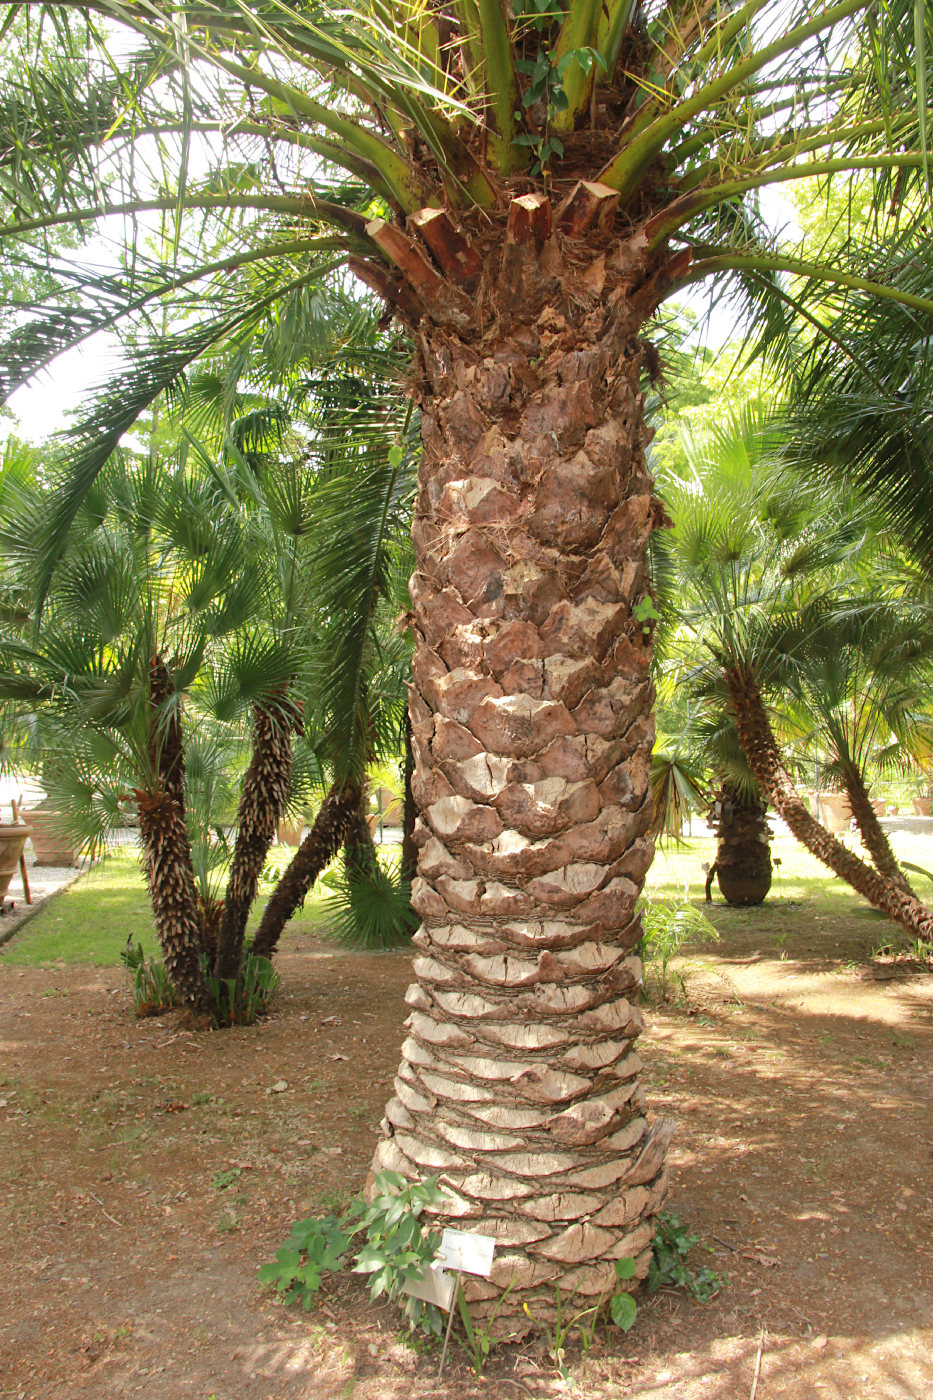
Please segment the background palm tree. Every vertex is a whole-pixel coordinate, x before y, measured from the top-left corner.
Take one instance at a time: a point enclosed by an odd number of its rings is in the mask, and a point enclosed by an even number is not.
[[[781,684],[785,701],[793,708],[800,735],[800,758],[805,762],[808,751],[830,786],[845,792],[864,846],[879,873],[906,892],[911,891],[871,803],[868,788],[868,769],[926,758],[930,747],[930,720],[925,712],[930,680],[930,636],[928,612],[898,596],[893,578],[882,582],[880,561],[876,559],[872,578],[865,580],[866,592],[858,597],[825,599],[804,608],[784,624],[784,644],[792,661]]]
[[[694,668],[694,682],[713,701],[717,715],[726,706],[757,785],[803,844],[868,900],[916,936],[929,938],[932,918],[912,894],[872,810],[866,787],[866,763],[880,742],[922,734],[914,666],[925,672],[927,651],[916,614],[894,603],[874,601],[858,568],[877,566],[877,527],[868,512],[842,497],[828,499],[818,486],[807,492],[782,480],[779,456],[769,462],[763,422],[746,415],[687,446],[694,476],[678,486],[670,482],[666,495],[676,523],[668,545],[679,563],[679,583],[686,602],[676,609]],[[789,702],[789,719],[827,754],[848,790],[875,867],[866,865],[820,825],[799,796],[774,734],[775,705],[766,703],[766,696]]]
[[[3,637],[2,693],[9,706],[36,713],[34,737],[54,805],[70,812],[83,839],[94,849],[123,818],[123,805],[132,791],[139,813],[143,863],[167,971],[180,997],[202,1013],[212,1007],[202,959],[205,927],[211,927],[217,859],[191,853],[182,710],[211,641],[224,635],[230,576],[223,565],[239,552],[239,532],[228,533],[226,554],[194,551],[182,558],[152,510],[184,498],[186,518],[193,521],[204,502],[196,485],[177,481],[152,460],[135,468],[114,461],[108,473],[109,503],[101,513],[89,498],[47,604],[38,635],[29,578],[37,566],[32,550],[48,492],[40,484],[17,494],[12,528],[8,518],[4,534],[7,585],[24,618]],[[196,812],[191,827],[205,845],[227,814],[217,807]],[[202,783],[200,795],[222,800],[226,794]],[[202,749],[210,746],[209,727],[202,736]]]

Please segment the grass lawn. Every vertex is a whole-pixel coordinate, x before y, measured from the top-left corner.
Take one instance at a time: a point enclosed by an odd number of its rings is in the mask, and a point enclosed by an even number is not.
[[[142,870],[136,849],[119,849],[78,880],[40,912],[0,952],[0,964],[48,967],[71,965],[116,966],[126,942],[141,943],[147,956],[158,951]],[[285,938],[294,933],[325,933],[327,925],[325,902],[330,892],[322,885],[311,892],[304,907],[286,929]],[[270,853],[270,863],[284,871],[295,849],[276,845]],[[249,924],[254,928],[269,893],[268,888],[261,892]]]
[[[55,898],[22,928],[0,952],[0,962],[11,965],[56,966],[75,964],[110,966],[119,964],[119,953],[129,940],[141,941],[147,954],[157,950],[143,877],[135,852],[121,850],[94,868]]]
[[[141,942],[147,955],[158,951],[137,851],[120,850],[83,877],[36,916],[0,953],[0,964],[53,967],[74,964],[117,966],[120,952],[128,941]],[[864,919],[877,920],[879,944],[892,927],[788,835],[774,838],[772,852],[778,863],[769,900],[759,909],[726,909],[714,884],[713,920],[723,937],[734,925],[760,927],[762,941],[780,951],[787,909],[809,906],[815,919],[847,915],[860,924]],[[705,880],[703,864],[714,859],[714,838],[687,839],[681,846],[659,849],[646,883],[646,896],[657,900],[687,900],[702,905]],[[319,883],[285,934],[327,934],[327,888]],[[928,869],[933,867],[933,839],[911,833],[894,833],[897,856]],[[283,870],[291,857],[292,847],[274,847],[269,861]],[[921,876],[912,877],[921,900],[933,897],[932,883]],[[257,921],[268,892],[261,893],[250,925]]]

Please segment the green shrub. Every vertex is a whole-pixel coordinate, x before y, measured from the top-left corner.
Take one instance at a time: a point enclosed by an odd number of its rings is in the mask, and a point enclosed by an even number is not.
[[[665,1286],[686,1288],[697,1301],[705,1302],[714,1296],[725,1283],[725,1279],[706,1266],[694,1271],[687,1264],[686,1257],[699,1243],[699,1238],[683,1226],[676,1215],[661,1211],[657,1218],[658,1227],[653,1242],[653,1252],[646,1283],[648,1290],[652,1293]]]
[[[133,979],[133,1009],[137,1018],[159,1015],[175,1006],[177,1000],[161,959],[154,956],[145,956],[141,942],[134,945],[129,939],[119,956]]]
[[[669,964],[686,943],[698,941],[716,942],[719,936],[712,924],[703,914],[687,901],[675,903],[644,900],[641,907],[643,931],[642,948],[645,996],[653,981],[660,999],[667,999],[670,988]],[[686,977],[682,972],[674,975],[683,997],[686,998]]]

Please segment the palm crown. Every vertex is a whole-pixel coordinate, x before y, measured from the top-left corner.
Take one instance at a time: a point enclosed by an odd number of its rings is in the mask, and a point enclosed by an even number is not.
[[[783,255],[764,241],[754,194],[772,183],[856,171],[878,173],[878,198],[910,209],[910,189],[928,177],[926,19],[903,4],[876,13],[869,0],[849,0],[827,7],[806,2],[792,13],[768,0],[741,5],[594,3],[500,5],[500,0],[463,0],[442,12],[401,4],[295,8],[199,3],[165,13],[146,6],[92,5],[79,26],[68,7],[41,7],[60,42],[56,61],[32,60],[10,84],[3,117],[5,239],[83,224],[108,212],[131,216],[164,210],[176,227],[168,263],[146,256],[135,237],[131,267],[115,277],[85,278],[81,316],[64,311],[15,338],[10,384],[63,345],[169,295],[205,310],[205,286],[240,270],[243,296],[206,320],[200,335],[163,344],[165,375],[262,306],[294,297],[337,262],[349,263],[407,314],[457,315],[458,297],[475,286],[481,261],[470,247],[512,198],[548,194],[560,226],[574,237],[613,225],[650,258],[655,285],[645,304],[712,273],[734,272],[754,300],[781,268],[842,288],[880,290],[929,311],[925,297],[912,295],[908,270],[890,268],[854,246],[848,268]],[[118,67],[109,59],[114,24],[130,32],[135,51]],[[182,219],[185,211],[203,211],[208,236]],[[872,42],[859,43],[856,26],[864,23]]]

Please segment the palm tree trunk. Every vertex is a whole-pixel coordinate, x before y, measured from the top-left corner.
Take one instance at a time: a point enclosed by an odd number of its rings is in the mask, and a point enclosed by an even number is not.
[[[378,857],[367,819],[368,793],[364,787],[360,792],[356,809],[351,818],[344,839],[344,857],[347,874],[351,875],[355,873],[364,876],[372,876],[378,867]]]
[[[252,759],[244,779],[239,803],[237,835],[231,868],[225,893],[223,913],[218,933],[215,975],[222,979],[235,979],[239,973],[247,921],[267,854],[275,836],[277,823],[287,803],[292,759],[292,738],[297,716],[294,707],[286,700],[279,699],[255,707]]]
[[[271,957],[284,927],[300,906],[319,875],[339,851],[359,807],[360,786],[352,780],[331,787],[311,828],[277,885],[265,909],[250,950],[251,955]]]
[[[633,1256],[640,1277],[647,1271],[670,1124],[648,1125],[634,1044],[641,1030],[638,896],[653,853],[649,772],[652,741],[651,615],[645,558],[649,534],[659,517],[644,456],[641,319],[631,287],[642,277],[631,260],[600,257],[598,243],[562,264],[556,239],[531,237],[544,207],[537,196],[520,203],[533,232],[524,237],[517,216],[486,261],[493,311],[476,323],[474,340],[422,323],[422,459],[413,534],[417,562],[411,585],[416,646],[410,695],[419,857],[412,902],[420,917],[407,1042],[373,1165],[414,1179],[437,1171],[449,1185],[446,1215],[496,1236],[498,1247],[490,1283],[473,1281],[467,1290],[475,1313],[511,1284],[507,1310],[546,1316],[554,1303],[554,1282],[592,1300],[612,1281],[615,1258]],[[591,310],[568,323],[562,307],[580,304]]]
[[[200,1014],[208,1010],[210,1002],[201,961],[202,934],[198,900],[185,813],[184,792],[184,755],[180,713],[167,707],[175,691],[169,672],[159,655],[150,664],[150,722],[148,746],[153,779],[153,790],[135,792],[139,814],[142,858],[156,928],[168,977],[180,1000]]]
[[[792,832],[805,847],[873,905],[904,928],[913,937],[933,942],[933,917],[912,894],[904,892],[862,861],[831,835],[807,810],[782,762],[758,685],[753,676],[735,669],[725,671],[740,740],[756,779]]]
[[[770,845],[771,834],[766,821],[766,805],[757,792],[750,794],[726,779],[719,790],[710,818],[718,839],[714,865],[709,873],[710,881],[707,886],[707,903],[712,876],[715,872],[722,895],[730,905],[744,906],[761,904],[769,892],[772,876]]]
[[[414,761],[410,717],[406,714],[405,731],[403,827],[401,861],[401,877],[410,884],[417,872],[417,847],[414,840],[414,835],[417,810],[412,789],[412,784],[414,773]]]
[[[879,873],[896,888],[909,895],[915,897],[908,881],[900,867],[890,845],[887,834],[880,824],[861,775],[856,766],[846,764],[843,773],[843,782],[853,815],[864,845]]]

